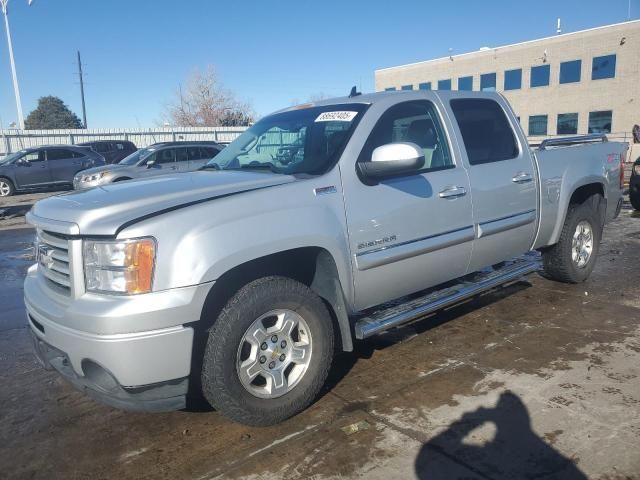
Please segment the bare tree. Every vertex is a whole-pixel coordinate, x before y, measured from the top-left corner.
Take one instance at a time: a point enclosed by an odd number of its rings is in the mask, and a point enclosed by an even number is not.
[[[244,126],[253,122],[253,111],[249,105],[238,101],[231,92],[223,87],[213,66],[209,64],[204,71],[196,69],[189,75],[184,88],[180,86],[173,100],[167,105],[165,114],[166,118],[172,125],[193,127],[198,126]]]

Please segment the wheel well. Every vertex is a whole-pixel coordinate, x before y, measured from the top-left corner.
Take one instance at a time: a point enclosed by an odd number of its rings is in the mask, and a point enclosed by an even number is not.
[[[306,285],[319,295],[325,303],[334,322],[334,330],[337,336],[336,341],[341,342],[343,351],[353,351],[351,328],[335,262],[328,251],[319,247],[304,247],[276,253],[249,261],[233,268],[219,277],[210,290],[205,301],[200,321],[193,323],[194,333],[190,386],[191,396],[199,397],[201,391],[200,380],[201,365],[207,338],[207,332],[218,317],[224,307],[235,293],[248,283],[259,278],[276,275],[291,278]]]
[[[580,187],[574,191],[570,199],[570,205],[581,204],[590,201],[594,202],[593,206],[599,214],[602,225],[604,225],[606,214],[606,200],[604,194],[604,186],[600,183],[591,183]]]
[[[120,177],[118,178],[113,180],[114,183],[117,182],[129,180],[131,180],[131,178],[127,177]]]

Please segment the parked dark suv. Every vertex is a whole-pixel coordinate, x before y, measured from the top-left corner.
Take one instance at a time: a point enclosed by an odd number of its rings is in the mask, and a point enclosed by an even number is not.
[[[97,140],[99,141],[84,142],[77,145],[89,147],[104,157],[106,163],[109,164],[117,163],[129,155],[137,150],[136,145],[129,141],[111,140]]]
[[[640,156],[635,161],[633,165],[629,185],[629,198],[632,205],[635,210],[640,210]]]
[[[11,154],[0,160],[0,197],[10,196],[17,191],[23,191],[54,187],[72,187],[74,176],[81,170],[105,164],[104,158],[90,148],[71,145],[51,145],[25,149]]]

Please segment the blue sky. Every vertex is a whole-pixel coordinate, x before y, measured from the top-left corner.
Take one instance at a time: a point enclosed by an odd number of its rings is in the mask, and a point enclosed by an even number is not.
[[[374,90],[374,69],[448,55],[449,48],[458,53],[554,35],[556,16],[562,18],[564,32],[573,31],[627,20],[628,0],[539,0],[532,2],[501,0],[436,2],[430,1],[298,0],[246,1],[174,0],[35,0],[30,8],[26,0],[10,0],[10,20],[25,117],[36,105],[38,96],[59,95],[80,117],[81,107],[75,61],[77,49],[81,50],[86,73],[87,116],[90,128],[151,127],[161,123],[163,108],[193,68],[214,64],[224,83],[241,100],[250,102],[259,116],[319,93],[338,95],[346,94],[355,83],[366,92]],[[17,120],[4,28],[0,29],[0,116],[4,125]],[[640,18],[640,0],[631,0],[632,19]]]

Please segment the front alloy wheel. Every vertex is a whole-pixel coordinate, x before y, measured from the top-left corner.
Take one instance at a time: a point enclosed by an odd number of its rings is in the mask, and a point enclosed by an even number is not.
[[[239,290],[226,304],[209,330],[203,359],[201,381],[203,395],[211,405],[225,415],[241,423],[263,426],[276,424],[298,413],[311,404],[323,386],[331,366],[334,352],[334,339],[333,320],[323,300],[307,286],[290,278],[271,276],[251,281]]]
[[[280,309],[268,313],[255,320],[245,333],[238,349],[237,362],[238,374],[243,387],[253,395],[262,398],[277,398],[292,390],[304,376],[310,362],[312,353],[312,342],[311,333],[307,324],[301,316],[292,310]]]
[[[0,197],[5,197],[9,196],[13,194],[13,186],[9,181],[4,179],[0,179]]]

